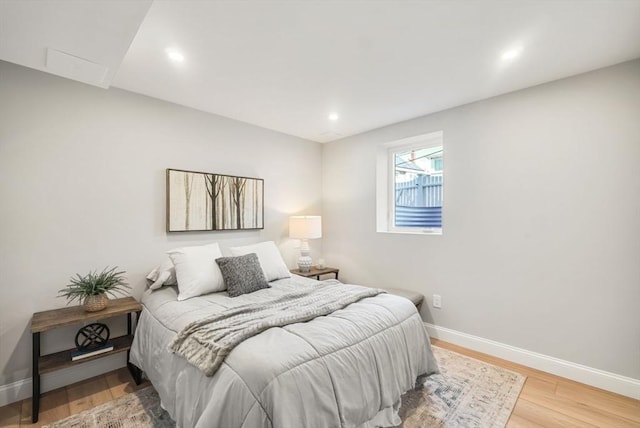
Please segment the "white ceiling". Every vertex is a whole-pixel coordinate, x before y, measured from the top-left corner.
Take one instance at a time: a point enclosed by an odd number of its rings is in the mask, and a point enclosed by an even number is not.
[[[43,71],[102,87],[108,88],[119,67],[153,0],[119,1],[79,1],[49,0],[45,1],[23,0],[0,0],[0,59]]]
[[[640,0],[470,1],[302,1],[156,1],[149,7],[149,1],[73,1],[23,2],[0,0],[0,40],[0,58],[45,71],[41,65],[44,46],[84,58],[115,71],[119,62],[118,51],[124,57],[114,79],[104,78],[114,86],[316,141],[325,142],[474,101],[640,57]],[[521,55],[511,62],[500,59],[505,50],[521,47]],[[169,61],[167,49],[179,50],[185,58],[181,64]],[[128,51],[122,49],[132,35],[145,10],[149,9]],[[334,123],[327,119],[332,111],[341,116]]]

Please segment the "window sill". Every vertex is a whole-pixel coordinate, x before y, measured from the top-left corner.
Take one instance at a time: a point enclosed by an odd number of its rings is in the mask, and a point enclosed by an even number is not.
[[[378,230],[375,232],[382,233],[392,234],[409,235],[431,235],[442,236],[442,230],[427,230],[421,229],[423,230],[410,231],[412,230]]]

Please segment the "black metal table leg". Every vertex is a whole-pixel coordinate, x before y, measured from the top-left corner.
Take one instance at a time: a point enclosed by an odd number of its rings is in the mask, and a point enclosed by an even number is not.
[[[129,335],[129,337],[132,333],[132,319],[130,311],[128,314],[127,312],[127,335]]]
[[[138,367],[133,364],[127,361],[127,365],[130,372],[136,384],[136,385],[140,385],[142,381],[142,372]]]
[[[37,423],[39,416],[40,390],[39,358],[40,356],[40,332],[32,333],[32,339],[33,343],[32,348],[32,417],[32,423]]]
[[[142,379],[142,371],[136,366],[130,362],[130,350],[127,351],[127,366],[137,386],[141,383]],[[132,324],[131,313],[127,313],[127,333],[130,337],[132,334]],[[136,327],[139,320],[140,315],[140,311],[136,311]]]

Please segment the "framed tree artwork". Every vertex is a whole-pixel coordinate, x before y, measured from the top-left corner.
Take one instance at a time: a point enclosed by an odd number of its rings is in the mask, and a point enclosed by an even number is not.
[[[264,229],[264,195],[263,191],[264,183],[262,179],[171,169],[167,169],[167,232],[233,230]]]

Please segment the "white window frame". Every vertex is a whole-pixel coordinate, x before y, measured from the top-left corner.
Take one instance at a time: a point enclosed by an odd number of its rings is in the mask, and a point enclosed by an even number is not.
[[[416,234],[423,235],[442,235],[442,228],[395,227],[395,153],[404,152],[414,149],[443,146],[443,131],[438,131],[430,133],[419,135],[379,145],[377,155],[376,192],[376,232],[385,233]],[[445,167],[443,161],[443,176]]]

